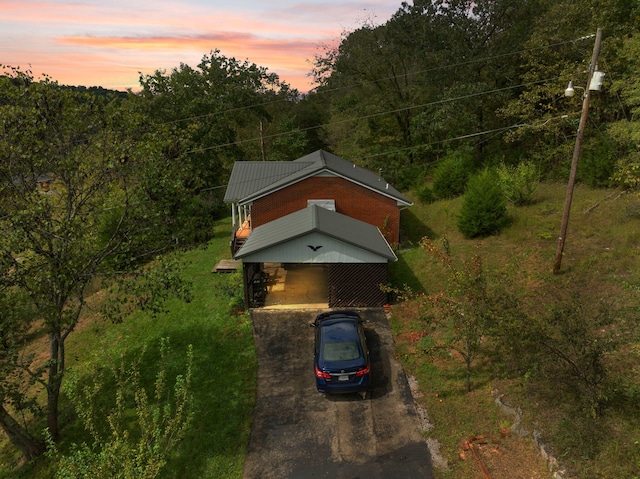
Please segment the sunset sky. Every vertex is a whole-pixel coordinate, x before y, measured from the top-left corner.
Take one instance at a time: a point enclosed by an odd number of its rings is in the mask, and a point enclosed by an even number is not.
[[[365,22],[384,23],[400,8],[401,0],[162,0],[0,0],[0,64],[31,70],[36,79],[43,73],[62,84],[92,86],[114,89],[139,88],[139,73],[150,74],[159,69],[169,71],[183,62],[195,68],[204,55],[218,48],[222,55],[248,61],[267,68],[292,86],[304,92],[312,86],[308,75],[314,55],[323,51],[322,46],[335,42],[344,30],[352,30]]]

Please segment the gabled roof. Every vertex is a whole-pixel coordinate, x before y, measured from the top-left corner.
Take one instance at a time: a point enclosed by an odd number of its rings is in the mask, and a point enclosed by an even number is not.
[[[315,232],[331,237],[389,260],[396,261],[397,257],[378,228],[372,225],[350,217],[315,205],[310,206],[255,228],[249,236],[246,242],[235,255],[233,259],[239,259],[271,247],[276,246],[306,235]]]
[[[323,173],[330,173],[344,178],[362,186],[394,199],[404,205],[409,206],[413,203],[378,175],[342,158],[323,150],[319,150],[315,152],[290,162],[235,162],[225,195],[224,201],[230,203],[237,203],[244,204],[309,177]]]

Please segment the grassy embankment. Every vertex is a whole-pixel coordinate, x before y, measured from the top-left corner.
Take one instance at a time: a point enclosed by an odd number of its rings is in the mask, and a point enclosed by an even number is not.
[[[426,336],[426,325],[416,318],[415,306],[401,304],[395,305],[391,323],[396,338],[397,352],[408,374],[416,377],[424,395],[422,399],[434,425],[429,435],[439,440],[452,471],[438,474],[438,478],[474,478],[475,461],[459,461],[461,441],[477,434],[500,438],[499,429],[511,425],[510,418],[500,415],[490,393],[496,389],[505,394],[506,401],[523,409],[523,425],[528,431],[539,430],[559,462],[580,478],[638,478],[640,469],[640,340],[638,336],[640,281],[640,204],[637,196],[580,187],[575,191],[561,274],[552,274],[565,190],[565,185],[541,185],[531,206],[509,209],[512,223],[499,235],[480,240],[466,240],[458,233],[455,223],[461,200],[441,201],[426,206],[419,203],[403,214],[403,228],[410,246],[426,236],[436,241],[446,235],[450,243],[452,255],[458,260],[470,260],[475,253],[480,255],[490,286],[493,280],[500,281],[525,304],[532,305],[529,313],[543,315],[561,299],[578,290],[587,308],[595,308],[600,299],[606,299],[622,309],[611,326],[621,342],[617,350],[603,356],[610,383],[604,389],[608,395],[602,416],[597,418],[578,408],[576,399],[557,378],[540,378],[533,369],[530,374],[513,373],[507,364],[500,364],[491,350],[484,350],[473,364],[472,392],[466,393],[463,361],[453,355],[424,355],[425,346],[433,339]],[[392,280],[396,285],[405,283],[417,290],[433,293],[440,290],[446,278],[440,265],[424,249],[409,246],[401,253],[399,262],[392,266]],[[489,341],[485,346],[489,348],[496,343]]]

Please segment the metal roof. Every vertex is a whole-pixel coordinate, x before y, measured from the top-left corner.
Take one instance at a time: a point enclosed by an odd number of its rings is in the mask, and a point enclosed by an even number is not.
[[[228,185],[225,193],[224,202],[230,203],[235,202],[239,202],[256,191],[259,191],[283,178],[285,178],[306,167],[306,165],[293,162],[240,161],[234,164]]]
[[[378,228],[372,225],[350,217],[315,205],[310,206],[255,228],[251,233],[245,243],[235,255],[233,259],[240,259],[260,251],[282,244],[313,232],[319,233],[386,259],[396,261],[397,257]]]
[[[384,195],[396,199],[399,203],[409,206],[414,204],[377,174],[324,150],[317,151],[290,162],[237,162],[234,166],[225,195],[224,202],[246,203],[306,178],[325,172],[330,172]]]

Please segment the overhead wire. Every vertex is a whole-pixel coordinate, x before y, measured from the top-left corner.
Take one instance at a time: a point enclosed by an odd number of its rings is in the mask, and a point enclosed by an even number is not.
[[[499,58],[517,55],[533,51],[541,50],[558,47],[563,45],[572,44],[590,38],[590,36],[585,36],[579,38],[537,47],[533,47],[495,55],[477,58],[451,64],[441,65],[435,67],[404,73],[398,76],[407,77],[409,77],[451,68],[456,68],[477,63],[493,60]],[[217,111],[168,121],[159,123],[159,125],[172,124],[220,115],[256,108],[289,101],[288,99],[281,98],[279,99],[266,101]],[[375,79],[365,80],[348,85],[337,87],[317,90],[321,85],[310,91],[315,95],[322,95],[347,89],[351,89],[368,84],[377,83],[395,80],[397,76],[388,76]],[[300,98],[304,98],[311,93],[302,94]]]
[[[421,104],[374,113],[340,120],[328,123],[321,124],[280,133],[276,133],[271,135],[254,137],[218,145],[190,150],[185,154],[196,153],[200,153],[204,151],[232,146],[255,141],[275,138],[288,135],[297,132],[303,132],[326,127],[347,123],[364,120],[409,110],[427,107],[476,97],[525,87],[545,83],[556,79],[551,78],[496,89],[469,94],[451,98],[447,98]]]

